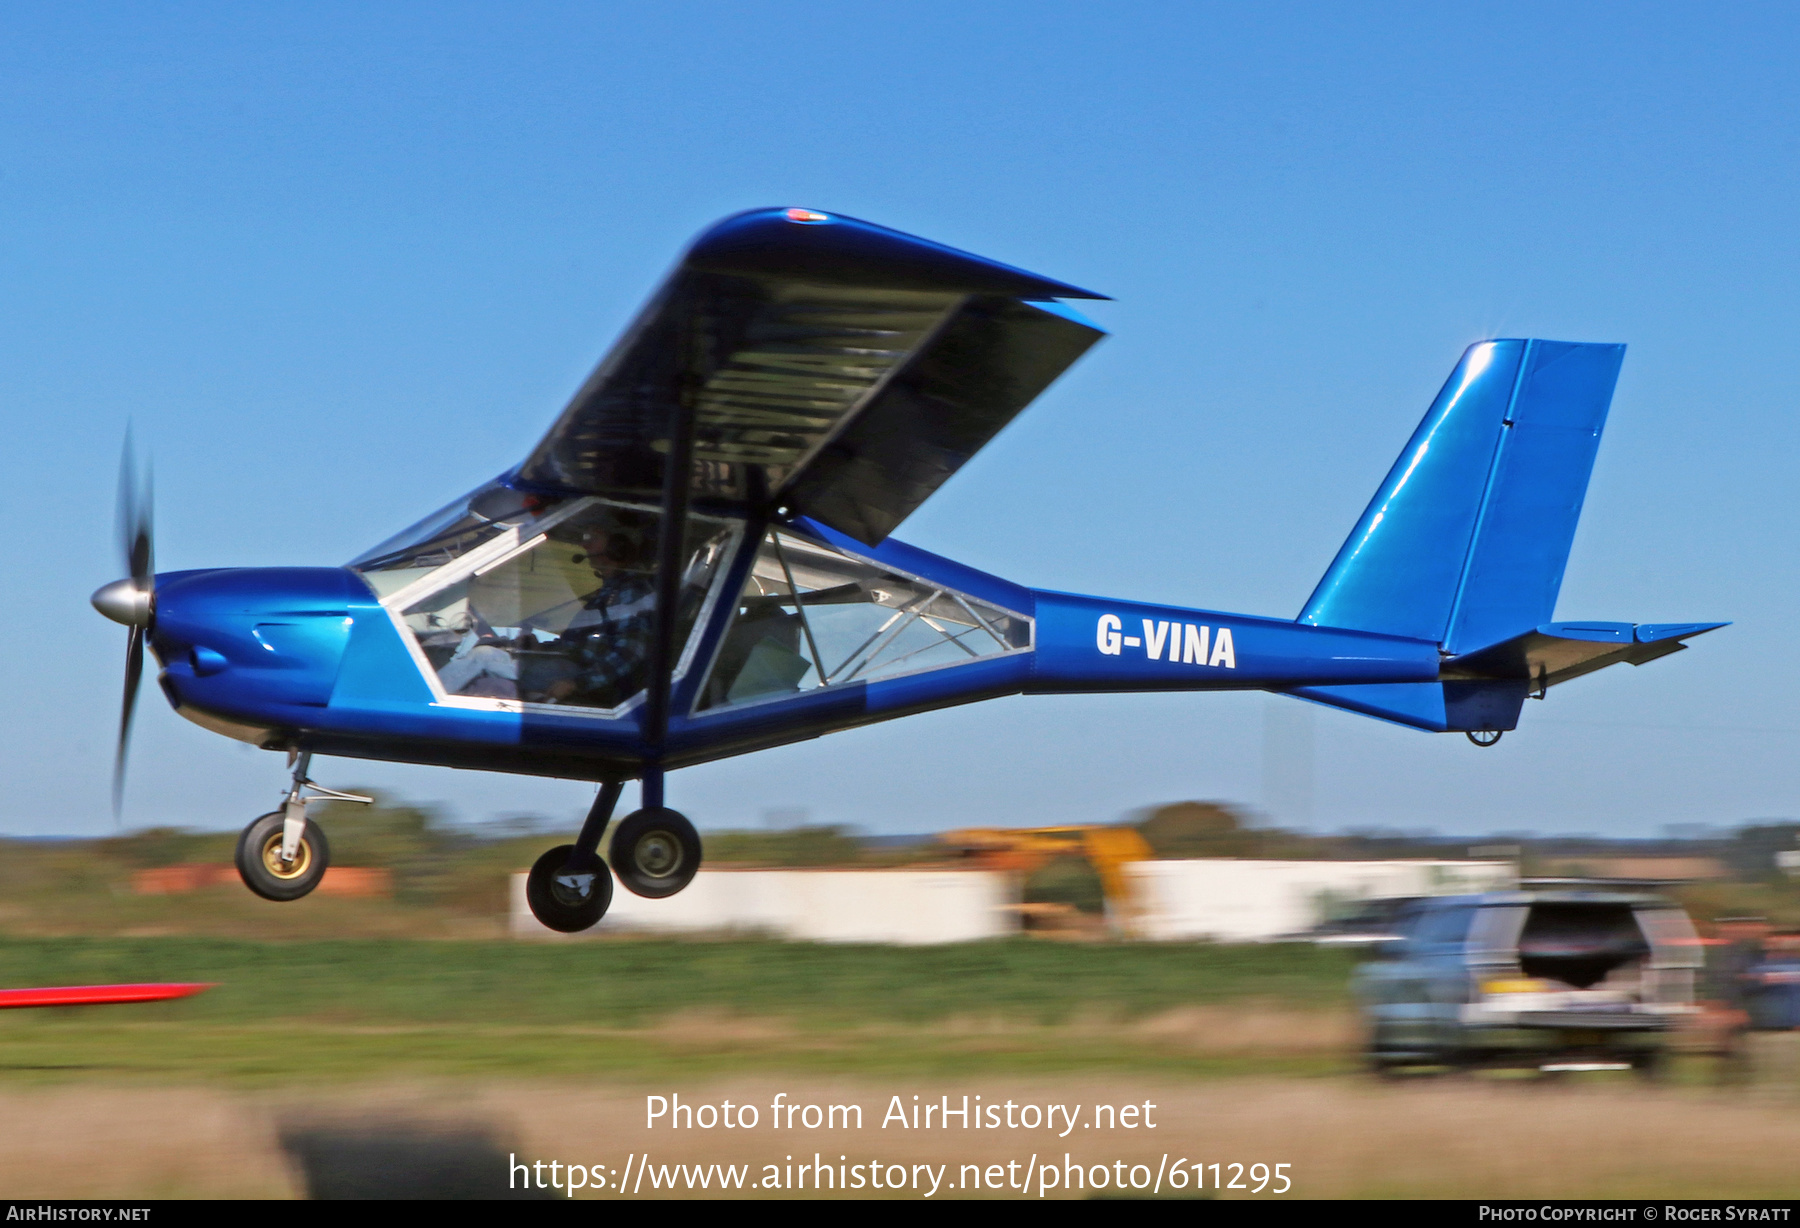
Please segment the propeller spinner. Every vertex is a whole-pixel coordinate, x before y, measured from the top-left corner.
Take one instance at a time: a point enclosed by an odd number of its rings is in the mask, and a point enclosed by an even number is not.
[[[130,734],[142,674],[145,637],[154,617],[153,497],[151,479],[147,468],[140,474],[128,431],[121,460],[117,507],[119,548],[128,577],[104,585],[94,593],[90,601],[101,614],[129,628],[122,710],[115,759],[112,796],[115,819],[121,814],[123,782]]]

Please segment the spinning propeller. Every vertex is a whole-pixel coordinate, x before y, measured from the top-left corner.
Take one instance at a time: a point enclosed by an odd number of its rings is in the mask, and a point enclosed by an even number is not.
[[[140,472],[128,430],[122,455],[117,503],[117,527],[120,552],[128,576],[100,587],[90,599],[101,614],[129,628],[121,719],[116,750],[112,795],[115,820],[119,817],[130,733],[143,667],[145,638],[154,616],[154,565],[152,535],[153,504],[151,476],[147,467]]]

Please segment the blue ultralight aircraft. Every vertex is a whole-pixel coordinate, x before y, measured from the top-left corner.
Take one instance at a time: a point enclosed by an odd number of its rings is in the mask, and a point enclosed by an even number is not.
[[[702,858],[693,824],[663,804],[667,771],[908,714],[1015,693],[1267,689],[1491,746],[1548,687],[1620,661],[1643,665],[1722,623],[1549,622],[1625,347],[1499,339],[1469,347],[1297,619],[1273,619],[1034,590],[905,545],[889,534],[1104,334],[1064,301],[1104,296],[852,218],[796,208],[739,213],[703,233],[524,462],[339,568],[246,568],[153,572],[148,491],[126,449],[119,515],[128,576],[98,590],[95,607],[130,629],[115,806],[146,641],[161,663],[160,685],[178,713],[210,730],[289,755],[292,778],[283,807],[250,823],[238,842],[237,865],[249,889],[273,901],[304,897],[322,878],[330,853],[307,803],[346,796],[309,780],[310,756],[321,754],[593,780],[602,785],[576,842],[546,851],[528,876],[528,903],[545,925],[568,933],[590,927],[607,911],[614,876],[639,896],[668,897],[689,884]],[[613,827],[609,868],[598,851],[625,782],[641,780],[642,807]]]

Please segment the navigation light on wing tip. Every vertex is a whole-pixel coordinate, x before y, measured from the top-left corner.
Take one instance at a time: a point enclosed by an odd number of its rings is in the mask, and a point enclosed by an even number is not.
[[[784,216],[790,221],[798,223],[811,224],[825,223],[830,220],[828,215],[820,212],[799,208],[790,208],[785,210]]]

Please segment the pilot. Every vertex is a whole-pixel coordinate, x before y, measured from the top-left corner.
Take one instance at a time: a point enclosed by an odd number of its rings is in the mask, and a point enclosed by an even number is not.
[[[552,702],[576,702],[611,708],[644,688],[647,656],[655,622],[654,526],[633,513],[621,513],[611,522],[588,526],[581,537],[586,562],[601,583],[583,602],[583,608],[557,641],[576,672],[549,684],[544,696]]]

